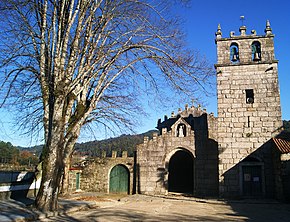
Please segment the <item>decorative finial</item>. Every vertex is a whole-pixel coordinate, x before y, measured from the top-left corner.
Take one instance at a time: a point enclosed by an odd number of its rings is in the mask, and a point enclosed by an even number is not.
[[[217,38],[221,38],[222,37],[221,26],[222,25],[218,24],[217,32],[215,33],[216,37]]]
[[[195,100],[193,99],[191,100],[192,106],[190,107],[194,107],[194,104]]]
[[[240,20],[242,21],[242,26],[244,26],[244,24],[245,16],[241,15],[243,16],[240,16]]]
[[[240,20],[242,21],[242,25],[239,30],[241,35],[241,36],[245,36],[246,34],[246,26],[244,24],[245,16],[241,15],[243,16],[240,16]]]
[[[270,28],[270,21],[268,19],[266,22],[266,28]]]
[[[252,35],[255,36],[256,36],[257,32],[256,34],[256,30],[251,30]]]
[[[270,25],[270,21],[268,20],[266,21],[266,25],[265,32],[266,36],[269,35],[273,34],[272,33],[272,30]]]

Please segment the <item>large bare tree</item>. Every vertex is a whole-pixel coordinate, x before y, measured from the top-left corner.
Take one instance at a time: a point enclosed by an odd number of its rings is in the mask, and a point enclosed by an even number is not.
[[[130,113],[141,107],[137,103],[140,92],[150,89],[154,93],[158,93],[164,87],[179,91],[192,98],[198,89],[202,89],[208,77],[212,72],[205,60],[185,47],[183,35],[179,28],[178,20],[170,16],[170,5],[175,3],[169,0],[28,0],[4,0],[0,2],[1,12],[1,34],[0,38],[1,92],[2,106],[15,105],[24,116],[18,124],[29,124],[34,129],[43,128],[45,145],[43,149],[42,178],[41,186],[36,201],[37,208],[43,211],[55,211],[62,179],[66,174],[73,148],[80,134],[80,130],[85,124],[102,119],[130,125]]]

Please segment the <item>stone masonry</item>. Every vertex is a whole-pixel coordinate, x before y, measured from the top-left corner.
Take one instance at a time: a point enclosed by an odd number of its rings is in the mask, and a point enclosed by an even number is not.
[[[133,185],[134,157],[128,157],[126,151],[123,152],[121,157],[117,157],[117,152],[113,151],[111,157],[107,157],[105,152],[103,152],[102,157],[95,158],[86,162],[84,167],[81,168],[80,188],[81,190],[97,192],[109,193],[110,174],[113,167],[118,166],[116,165],[121,165],[128,169],[129,173],[129,189],[128,193],[131,194],[133,193]],[[75,174],[71,175],[71,180],[75,182]]]
[[[156,128],[160,131],[154,134],[152,139],[145,137],[143,143],[138,145],[134,157],[129,157],[125,154],[121,157],[116,157],[115,151],[112,157],[103,156],[88,162],[86,166],[82,167],[80,188],[87,191],[110,192],[110,175],[116,165],[126,168],[130,178],[128,193],[140,193],[152,195],[165,195],[179,193],[201,197],[217,196],[229,198],[241,197],[262,198],[280,198],[284,195],[281,180],[281,154],[271,139],[281,133],[282,127],[277,61],[274,54],[273,36],[269,21],[266,22],[265,35],[258,35],[254,29],[248,34],[245,26],[240,26],[240,35],[235,36],[233,31],[229,37],[223,38],[220,25],[216,33],[217,61],[215,65],[217,76],[218,117],[209,114],[199,106],[185,106],[184,110],[179,109],[177,113],[172,112],[170,117],[165,116],[163,122],[159,118]],[[72,178],[73,183],[77,185],[76,178]]]
[[[153,195],[168,194],[169,186],[169,164],[171,159],[177,151],[189,152],[194,161],[192,193],[198,196],[212,196],[217,195],[217,145],[213,139],[208,136],[214,137],[216,130],[216,119],[212,114],[208,115],[205,110],[201,110],[200,106],[196,107],[188,107],[187,104],[184,111],[180,109],[176,116],[173,112],[170,118],[165,117],[163,123],[159,119],[157,127],[160,131],[159,135],[156,133],[151,141],[145,136],[144,143],[137,146],[137,165],[139,177],[138,183],[139,185],[138,192]],[[183,131],[179,132],[182,126]]]
[[[217,64],[215,65],[217,73],[218,116],[218,133],[219,155],[219,170],[220,194],[240,193],[239,184],[235,178],[229,182],[225,183],[224,178],[224,174],[250,154],[254,152],[269,140],[281,131],[282,126],[277,66],[278,62],[275,58],[273,40],[274,36],[270,27],[270,23],[267,21],[265,35],[256,35],[256,31],[253,30],[251,35],[247,35],[245,26],[240,27],[240,36],[235,36],[232,31],[230,38],[222,38],[220,25],[216,33],[217,55]],[[230,48],[235,44],[238,48],[238,61],[232,61]],[[253,43],[256,42],[260,45],[260,54],[253,55]],[[247,96],[251,97],[253,101],[247,102]],[[238,171],[232,173],[238,175]],[[247,89],[250,94],[252,95],[247,95]]]

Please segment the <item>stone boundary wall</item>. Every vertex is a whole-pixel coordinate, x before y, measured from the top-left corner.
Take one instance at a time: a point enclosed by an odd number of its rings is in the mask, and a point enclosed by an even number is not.
[[[135,189],[133,186],[134,176],[133,178],[134,172],[134,157],[127,157],[127,151],[123,151],[121,157],[117,157],[117,152],[112,150],[112,157],[107,157],[105,152],[102,153],[102,157],[95,158],[88,161],[85,167],[80,170],[71,171],[70,176],[70,191],[75,190],[76,173],[81,172],[80,177],[80,189],[83,191],[99,192],[108,193],[109,191],[109,185],[110,173],[113,167],[117,165],[121,165],[126,167],[128,169],[130,178],[129,183],[130,185],[129,190],[129,194],[132,194]]]

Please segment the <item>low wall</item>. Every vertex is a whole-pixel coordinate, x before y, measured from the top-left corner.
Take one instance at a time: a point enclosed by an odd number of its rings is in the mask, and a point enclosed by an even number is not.
[[[71,170],[71,178],[75,180],[75,174],[81,172],[80,179],[80,189],[84,191],[100,192],[105,193],[109,193],[110,173],[113,168],[118,165],[122,165],[122,166],[126,167],[129,173],[129,189],[128,193],[131,194],[135,192],[134,185],[135,187],[134,178],[134,157],[128,157],[126,151],[123,151],[121,157],[118,157],[117,152],[113,151],[111,157],[106,156],[106,152],[103,152],[102,157],[95,158],[84,167],[83,167],[82,171],[75,171],[75,173]]]
[[[28,197],[35,197],[40,186],[40,179],[36,179],[35,173],[33,172],[17,171],[0,171],[0,199],[18,199]]]

